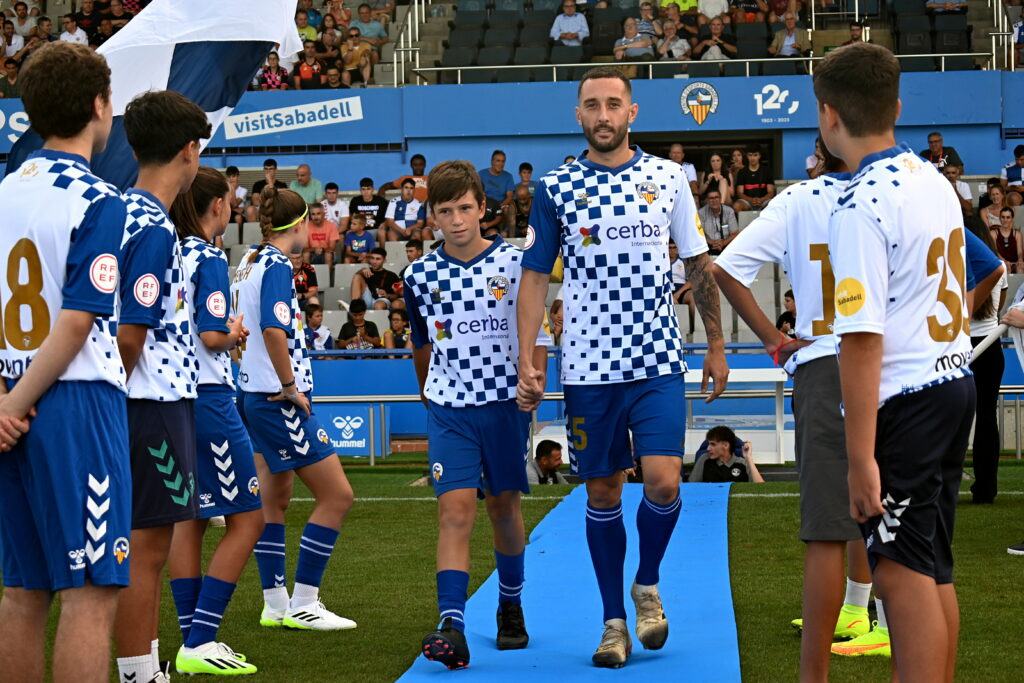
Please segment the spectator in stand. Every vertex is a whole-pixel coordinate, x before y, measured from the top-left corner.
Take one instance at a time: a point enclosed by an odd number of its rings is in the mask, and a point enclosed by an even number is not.
[[[842,43],[842,46],[847,46],[855,43],[864,42],[870,43],[873,41],[863,41],[863,30],[864,26],[862,22],[856,21],[851,21],[849,27],[850,37],[846,42]]]
[[[83,29],[79,27],[74,14],[65,14],[62,20],[63,31],[60,36],[60,41],[76,44],[88,46],[88,35]]]
[[[764,479],[757,468],[752,455],[752,444],[748,441],[741,442],[730,428],[723,426],[716,426],[708,431],[705,442],[698,448],[693,469],[690,474],[688,481],[692,483],[715,483],[742,482],[763,483]]]
[[[258,78],[258,83],[262,91],[277,90],[287,90],[289,87],[288,79],[289,75],[287,71],[280,66],[280,59],[277,51],[269,53],[266,66],[264,66]]]
[[[27,3],[19,1],[14,4],[14,15],[12,19],[15,32],[22,37],[27,39],[33,35],[37,27],[37,17],[29,15]]]
[[[802,0],[767,0],[769,10],[768,23],[771,25],[783,20],[784,13],[789,11],[798,16],[803,9],[803,4]]]
[[[590,36],[589,27],[586,19],[582,14],[578,14],[575,0],[564,0],[562,7],[562,13],[556,16],[550,31],[550,37],[555,43],[568,46],[582,46],[582,41]]]
[[[772,42],[768,49],[770,55],[778,57],[796,57],[809,55],[811,47],[810,37],[806,29],[797,27],[797,18],[795,14],[787,11],[783,16],[784,28],[776,32]],[[805,65],[801,61],[798,65],[798,71],[805,70]]]
[[[7,58],[4,63],[4,75],[0,80],[0,98],[9,99],[20,98],[19,67],[18,62],[12,58]]]
[[[245,217],[246,202],[248,193],[246,189],[240,185],[240,172],[238,168],[234,166],[228,166],[225,171],[226,178],[229,188],[230,198],[231,216],[230,221],[240,226],[244,223]]]
[[[304,262],[301,254],[290,254],[289,258],[293,268],[293,276],[297,299],[300,309],[304,309],[307,305],[312,303],[319,304],[318,293],[319,295],[318,282],[315,270],[310,264]]]
[[[90,37],[89,46],[95,50],[101,46],[111,38],[113,37],[114,33],[113,25],[111,21],[108,17],[101,18],[97,32]]]
[[[373,51],[371,55],[372,62],[376,65],[380,60],[380,48],[388,41],[387,32],[382,23],[372,18],[372,9],[369,4],[363,3],[358,7],[358,19],[351,21],[349,26],[359,29],[362,39],[371,45]]]
[[[972,216],[974,211],[972,204],[972,195],[969,185],[965,182],[959,180],[960,174],[960,167],[951,164],[942,168],[942,173],[950,182],[957,196],[958,202],[960,203],[962,212],[964,216]]]
[[[357,81],[366,84],[372,83],[373,46],[362,39],[359,27],[351,26],[347,29],[346,40],[341,46],[342,62],[344,69],[342,76],[343,82],[350,86]]]
[[[85,31],[90,39],[99,30],[99,26],[102,16],[100,12],[96,10],[94,0],[82,0],[81,8],[75,15],[75,19],[78,26]]]
[[[733,24],[746,23],[757,23],[764,22],[769,9],[765,0],[731,0],[732,14],[732,18]]]
[[[354,299],[349,305],[349,320],[342,327],[339,334],[337,347],[353,350],[368,350],[382,347],[379,331],[374,322],[365,320],[365,315],[368,308],[366,302],[361,299]]]
[[[320,31],[323,19],[321,13],[317,10],[313,8],[313,0],[299,0],[298,5],[300,9],[306,12],[307,16],[307,24]]]
[[[363,300],[369,308],[380,310],[387,310],[391,308],[404,308],[404,301],[401,295],[401,281],[397,274],[384,268],[387,255],[387,251],[379,246],[370,251],[368,261],[369,267],[358,271],[353,277],[351,285],[352,298]]]
[[[321,24],[318,28],[319,34],[321,38],[325,32],[332,30],[340,36],[346,27],[341,26],[332,14],[328,12],[323,15]]]
[[[951,14],[960,13],[966,13],[968,8],[968,4],[966,0],[955,0],[951,1],[928,1],[925,6],[928,12],[934,14],[938,14],[947,13]]]
[[[414,349],[409,331],[408,322],[408,314],[406,310],[402,309],[395,309],[389,315],[390,328],[384,332],[383,339],[383,347],[389,349]],[[401,356],[392,356],[393,359]]]
[[[329,29],[321,33],[319,38],[315,43],[315,55],[317,59],[324,62],[329,65],[335,63],[340,55],[340,39],[337,32],[333,29]]]
[[[738,172],[735,181],[736,199],[732,207],[737,211],[754,210],[763,209],[775,195],[775,187],[771,172],[761,162],[761,152],[757,149],[751,149],[746,152],[747,166]]]
[[[307,90],[320,89],[326,81],[325,65],[316,58],[316,51],[315,42],[307,39],[304,43],[303,59],[293,68],[293,87],[297,90]]]
[[[654,55],[651,38],[638,34],[638,21],[631,17],[625,20],[623,24],[624,34],[622,38],[616,40],[613,50],[615,61],[648,61],[653,59]]]
[[[731,17],[729,11],[729,4],[728,0],[698,0],[698,24],[703,25],[709,23],[712,18],[719,17],[726,24],[731,23]]]
[[[739,233],[738,221],[734,210],[727,205],[723,205],[721,192],[716,188],[712,187],[706,194],[706,204],[697,212],[709,247],[710,254],[716,255],[721,253]]]
[[[687,12],[681,11],[681,4],[675,0],[664,6],[665,21],[672,21],[676,26],[678,35],[688,41],[692,47],[697,41],[697,37],[699,32],[697,20],[698,16],[697,0],[687,0]]]
[[[978,207],[979,211],[991,205],[990,192],[993,186],[997,186],[1001,188],[1003,187],[1002,183],[1003,183],[1002,179],[998,177],[990,177],[986,182],[986,191],[979,196]]]
[[[546,331],[551,335],[554,346],[559,346],[564,328],[564,303],[562,299],[557,299],[552,302],[549,312]]]
[[[550,440],[542,440],[537,446],[535,458],[527,458],[526,468],[527,478],[529,485],[554,484],[565,484],[569,483],[559,471],[562,464],[562,449],[558,443]]]
[[[123,0],[111,0],[110,5],[110,11],[108,16],[111,20],[115,33],[127,25],[134,15],[124,8]]]
[[[405,248],[408,264],[411,264],[423,256],[424,252],[424,244],[422,240],[416,239],[412,239],[406,242],[406,246]],[[404,278],[404,267],[403,270],[399,275]]]
[[[331,14],[336,22],[341,27],[347,28],[352,18],[352,10],[345,5],[345,0],[328,0],[325,4],[325,10],[324,14]]]
[[[305,10],[299,9],[295,15],[295,22],[298,33],[303,42],[310,41],[315,42],[318,36],[317,30],[309,24],[309,18],[308,14]]]
[[[370,5],[372,18],[380,22],[386,27],[388,23],[392,20],[394,11],[396,4],[395,0],[368,0],[368,4]]]
[[[670,239],[668,248],[673,294],[673,303],[677,305],[686,305],[688,309],[688,326],[684,333],[688,334],[694,330],[695,302],[691,286],[686,277],[684,261],[678,256],[678,248],[674,240]]]
[[[1001,186],[990,186],[988,193],[988,202],[981,211],[981,218],[987,225],[994,228],[1001,225],[1001,211],[1008,206],[1006,202],[1006,195]]]
[[[389,241],[404,241],[412,238],[421,239],[420,231],[425,226],[426,216],[426,206],[415,198],[415,181],[411,178],[406,178],[401,185],[401,195],[390,200],[385,216],[385,223],[378,233],[378,243],[383,244]]]
[[[660,61],[689,61],[691,58],[690,53],[691,47],[689,42],[679,34],[676,22],[669,20],[665,20],[662,24],[664,35],[657,44],[656,55]]]
[[[354,198],[350,201],[349,212],[352,217],[358,214],[366,216],[366,229],[372,231],[383,227],[388,204],[386,200],[375,195],[373,179],[367,177],[360,180],[360,196]]]
[[[1004,167],[1001,172],[1001,176],[1004,189],[1016,196],[1007,197],[1008,203],[1012,205],[1020,205],[1021,201],[1020,192],[1024,191],[1024,145],[1017,145],[1013,151],[1015,161]]]
[[[732,187],[730,175],[724,168],[724,161],[721,155],[713,152],[709,158],[709,165],[707,170],[701,172],[697,186],[697,190],[694,194],[695,199],[704,198],[711,189],[718,189],[721,202],[727,206],[731,206],[732,200]]]
[[[53,32],[53,22],[48,16],[43,16],[38,18],[36,33],[33,40],[38,41],[40,45],[51,42],[57,42],[60,37]]]
[[[1019,18],[1010,28],[1013,33],[1012,40],[1014,47],[1014,57],[1013,70],[1019,68],[1021,63],[1021,53],[1024,48],[1024,6],[1021,6]]]
[[[311,303],[305,307],[305,321],[304,330],[307,349],[311,351],[324,350],[334,350],[334,341],[330,331],[323,323],[323,307],[318,304]]]
[[[934,166],[941,171],[945,166],[950,165],[959,166],[962,172],[965,166],[954,147],[945,147],[943,143],[943,135],[939,132],[932,132],[928,134],[928,149],[921,151],[920,156],[929,161]]]
[[[309,204],[309,220],[307,224],[307,246],[303,253],[303,257],[306,263],[315,264],[325,264],[333,268],[336,245],[339,239],[339,234],[337,225],[325,219],[324,207],[319,203]]]
[[[515,228],[513,237],[526,237],[529,224],[529,218],[532,207],[533,199],[527,185],[521,184],[516,187],[515,206]]]
[[[813,179],[818,177],[824,173],[824,157],[821,148],[821,140],[819,136],[815,141],[814,153],[806,158],[805,163],[805,169],[809,179]]]
[[[367,224],[367,218],[364,214],[355,213],[350,216],[350,230],[346,232],[343,242],[344,246],[343,263],[367,263],[370,252],[376,247],[376,242],[372,234],[366,230]]]
[[[40,0],[27,0],[27,2],[23,2],[26,6],[28,13],[29,14],[34,17],[38,17],[41,13]],[[11,17],[16,16],[16,5],[3,10],[4,16]]]
[[[514,200],[515,184],[512,175],[504,169],[506,161],[506,154],[501,150],[495,150],[492,154],[490,166],[479,173],[486,196],[493,199],[501,205],[501,209],[497,213],[503,216],[504,224],[507,228],[514,225]]]
[[[325,213],[325,218],[337,226],[340,234],[345,233],[348,229],[349,215],[349,207],[348,203],[339,198],[339,188],[337,184],[333,182],[329,182],[325,185],[324,194],[325,196],[321,203]]]
[[[288,188],[300,195],[307,204],[318,204],[323,199],[324,195],[323,186],[320,180],[312,177],[310,165],[303,163],[298,166],[296,170],[296,179],[289,184]]]
[[[341,69],[336,65],[331,65],[327,67],[326,77],[326,81],[323,87],[324,90],[331,89],[337,90],[344,89],[349,89],[350,85],[346,84],[343,78]]]
[[[25,50],[25,39],[14,31],[14,25],[12,21],[8,19],[3,21],[3,29],[2,33],[4,50],[4,56],[7,58],[12,58],[19,62],[23,57]]]
[[[679,143],[674,143],[670,145],[668,158],[681,166],[691,189],[691,193],[696,196],[698,191],[696,170],[693,164],[685,161],[685,149],[683,145]]]
[[[490,197],[485,197],[485,212],[483,217],[480,222],[480,227],[481,233],[484,237],[500,234],[505,223],[505,215],[504,207],[496,200]]]
[[[385,183],[378,191],[379,197],[384,197],[387,190],[400,189],[405,180],[412,179],[415,185],[414,198],[425,205],[427,202],[427,191],[426,158],[421,154],[414,154],[410,159],[411,174],[404,175],[399,177],[393,181]]]
[[[650,1],[641,2],[640,11],[640,17],[637,21],[637,30],[640,35],[648,38],[653,46],[659,37],[663,35],[663,29],[660,21],[657,17],[655,11],[654,6]]]
[[[792,290],[790,289],[783,294],[783,305],[784,309],[777,319],[776,328],[781,332],[791,338],[796,338],[796,311],[795,298]]]
[[[991,230],[991,235],[996,247],[996,252],[1006,265],[1008,273],[1024,273],[1024,242],[1019,231],[1014,227],[1014,210],[1010,207],[1005,207],[1000,210],[1000,224]]]
[[[517,187],[526,187],[530,196],[533,197],[538,182],[532,180],[533,166],[528,162],[522,162],[519,167],[520,182]]]
[[[735,181],[738,172],[746,167],[746,160],[743,150],[737,148],[730,151],[729,156],[729,164],[728,171],[731,177],[733,186],[735,189]]]
[[[699,42],[694,46],[693,53],[694,58],[706,60],[731,59],[738,52],[733,38],[724,32],[724,22],[717,16],[708,23],[710,34],[705,40]]]
[[[253,205],[247,209],[247,217],[250,222],[254,222],[258,221],[258,203],[257,199],[261,196],[263,189],[268,185],[272,185],[280,189],[287,189],[287,184],[277,179],[278,166],[276,160],[272,158],[268,158],[263,163],[263,168],[264,178],[254,183],[251,194],[253,198]]]

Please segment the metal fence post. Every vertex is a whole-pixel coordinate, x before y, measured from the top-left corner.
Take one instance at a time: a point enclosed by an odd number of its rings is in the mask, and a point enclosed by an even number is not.
[[[369,414],[369,425],[368,432],[369,430],[370,460],[370,465],[375,466],[376,435],[375,432],[375,418],[374,405],[371,403]]]

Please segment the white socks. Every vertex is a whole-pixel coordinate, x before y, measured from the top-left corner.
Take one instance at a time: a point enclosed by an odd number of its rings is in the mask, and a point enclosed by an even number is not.
[[[877,613],[877,628],[888,628],[882,600],[876,597],[875,602]]]
[[[119,680],[123,683],[147,683],[155,676],[158,671],[158,664],[155,663],[152,654],[148,654],[132,657],[118,658],[117,663],[119,674]]]
[[[318,599],[319,590],[319,586],[313,586],[296,582],[293,589],[293,593],[290,602],[290,608],[295,609],[307,605],[314,602]]]
[[[263,590],[264,600],[267,605],[273,610],[280,612],[286,611],[289,606],[289,597],[286,587],[281,586]]]
[[[869,603],[872,583],[859,583],[848,578],[847,580],[846,593],[844,603],[849,605],[866,608]]]

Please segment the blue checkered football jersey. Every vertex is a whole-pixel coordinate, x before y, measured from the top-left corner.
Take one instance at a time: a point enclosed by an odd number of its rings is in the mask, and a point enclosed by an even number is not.
[[[432,402],[448,407],[463,407],[514,399],[518,377],[518,340],[516,324],[516,302],[521,273],[522,251],[498,237],[485,251],[470,262],[461,262],[446,254],[442,246],[408,266],[404,283],[404,293],[414,347],[432,344],[429,373],[424,389],[425,396]],[[537,342],[538,346],[550,346],[550,336],[541,328]]]
[[[426,206],[414,198],[409,202],[404,202],[400,196],[391,199],[386,210],[385,218],[393,219],[398,226],[404,229],[409,227],[420,221],[425,221],[426,217]]]
[[[560,252],[564,267],[564,330],[562,342],[562,381],[567,384],[616,383],[685,372],[683,340],[671,298],[672,282],[667,250],[670,236],[684,259],[708,251],[684,170],[672,161],[648,155],[634,147],[632,160],[614,170],[594,163],[583,156],[541,177],[532,208],[523,268],[549,273]]]
[[[94,326],[83,346],[60,377],[62,381],[106,381],[124,392],[125,374],[116,342],[115,310],[119,252],[126,211],[120,192],[91,173],[85,158],[46,149],[35,153],[0,184],[0,271],[14,276],[0,279],[0,300],[8,304],[4,322],[0,327],[0,373],[6,379],[19,379],[50,332],[62,309],[85,311],[96,315]],[[9,304],[20,300],[23,305],[12,308]]]
[[[243,314],[246,327],[251,331],[241,356],[238,380],[242,391],[257,393],[277,393],[281,391],[281,382],[272,364],[265,345],[262,332],[271,327],[282,329],[287,335],[292,367],[297,390],[304,393],[313,390],[313,381],[308,351],[305,342],[302,316],[295,293],[292,266],[287,256],[277,248],[269,244],[264,245],[253,262],[249,262],[250,250],[236,271],[231,287],[233,315]]]
[[[119,323],[145,325],[148,329],[142,353],[128,381],[128,398],[166,401],[195,398],[199,367],[193,337],[185,269],[175,227],[161,202],[149,192],[133,188],[124,193],[128,213],[122,244]]]
[[[235,389],[229,352],[213,352],[206,347],[199,335],[204,332],[213,331],[228,333],[230,286],[228,275],[228,262],[222,250],[196,236],[191,235],[181,240],[181,250],[188,278],[187,284],[188,298],[191,303],[193,337],[199,364],[199,385],[223,385]]]

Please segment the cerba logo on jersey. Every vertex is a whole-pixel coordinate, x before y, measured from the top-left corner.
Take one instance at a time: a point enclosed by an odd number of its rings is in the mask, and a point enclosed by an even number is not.
[[[597,225],[586,228],[580,228],[579,233],[582,237],[582,246],[601,245],[603,240],[625,240],[659,238],[662,234],[662,227],[641,219],[638,224],[615,226],[615,225],[604,227]],[[603,238],[600,232],[603,228],[604,232]]]
[[[443,321],[439,320],[435,321],[435,326],[437,330],[436,339],[440,341],[446,339],[452,339],[451,326],[452,322],[450,319]]]
[[[579,234],[583,237],[582,246],[587,247],[593,245],[601,245],[601,240],[599,235],[600,225],[595,225],[589,228],[581,227],[579,230]]]
[[[510,286],[508,279],[499,275],[489,278],[487,285],[489,290],[497,301],[501,301],[502,299],[508,291]]]

